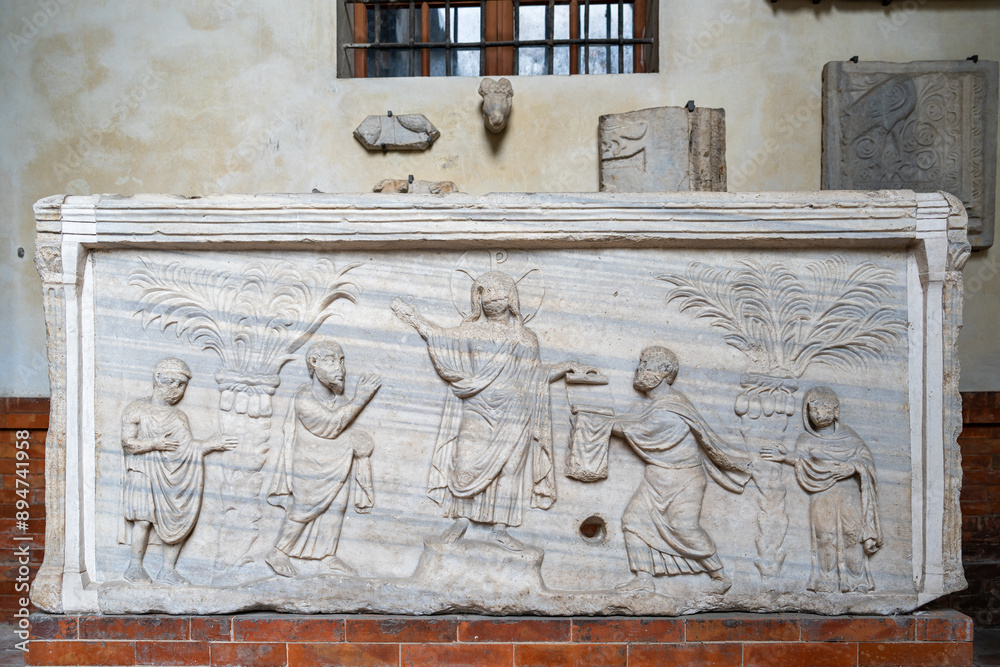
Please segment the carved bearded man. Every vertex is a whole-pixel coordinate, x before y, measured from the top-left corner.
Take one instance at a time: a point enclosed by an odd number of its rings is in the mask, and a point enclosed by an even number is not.
[[[360,377],[353,398],[345,398],[346,367],[343,349],[335,342],[316,343],[307,350],[306,361],[311,380],[296,391],[286,419],[283,445],[279,455],[276,472],[267,498],[270,504],[283,507],[286,511],[274,546],[264,560],[278,575],[290,577],[297,573],[289,558],[322,560],[331,571],[355,575],[355,570],[336,555],[351,488],[350,479],[353,469],[355,480],[355,510],[366,514],[374,504],[371,462],[373,443],[367,434],[345,432],[382,386],[379,377],[366,375]]]
[[[172,585],[183,585],[189,582],[175,570],[182,546],[196,525],[201,508],[204,480],[203,458],[208,452],[233,450],[237,444],[236,438],[224,438],[218,435],[202,441],[193,438],[187,417],[176,405],[183,398],[191,373],[187,365],[178,358],[166,358],[157,363],[153,371],[153,390],[151,396],[136,401],[127,406],[122,416],[122,444],[125,462],[125,481],[123,491],[123,516],[132,529],[125,539],[131,542],[131,557],[123,578],[132,582],[151,581],[142,564],[152,532],[164,548],[164,558],[159,580]]]
[[[708,573],[718,593],[723,593],[732,586],[712,538],[699,522],[707,483],[707,475],[729,491],[741,493],[749,479],[749,457],[730,447],[715,433],[687,398],[672,386],[678,371],[678,358],[666,347],[652,346],[642,351],[633,382],[634,388],[644,396],[642,402],[626,415],[610,417],[612,433],[624,439],[645,464],[643,480],[626,507],[622,520],[629,565],[635,576],[617,588],[628,591],[655,591],[653,576]]]
[[[452,543],[461,538],[472,522],[491,525],[490,539],[510,551],[520,551],[524,546],[506,530],[522,523],[524,475],[531,474],[531,507],[549,509],[556,500],[548,385],[576,367],[572,363],[549,365],[541,363],[537,335],[525,326],[514,279],[501,271],[489,271],[475,280],[471,292],[472,313],[457,328],[443,328],[426,321],[410,306],[397,298],[392,305],[395,314],[413,327],[427,343],[428,352],[437,374],[448,384],[444,410],[432,460],[428,495],[443,508],[445,516],[456,520],[442,535],[443,542]]]

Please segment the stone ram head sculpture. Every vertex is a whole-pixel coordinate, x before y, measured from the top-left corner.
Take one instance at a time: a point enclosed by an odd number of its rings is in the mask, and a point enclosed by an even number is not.
[[[479,94],[483,97],[482,112],[485,126],[491,133],[498,134],[505,129],[511,111],[513,92],[512,85],[508,79],[502,78],[497,81],[487,78],[480,83]]]

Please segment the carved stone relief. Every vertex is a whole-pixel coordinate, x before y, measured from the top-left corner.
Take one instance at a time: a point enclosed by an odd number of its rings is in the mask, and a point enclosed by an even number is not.
[[[808,368],[817,362],[854,371],[885,360],[892,346],[902,341],[907,325],[894,309],[883,304],[891,297],[894,275],[868,261],[854,266],[839,255],[807,264],[808,281],[779,263],[764,265],[751,259],[742,260],[743,268],[736,271],[692,263],[684,274],[665,274],[657,277],[671,285],[668,301],[678,300],[682,311],[689,310],[725,332],[726,342],[747,356],[752,364],[739,380],[743,390],[736,397],[734,408],[741,422],[740,431],[751,452],[765,451],[788,438],[787,428],[795,409],[795,394]],[[765,583],[771,584],[780,574],[787,552],[783,547],[788,525],[786,491],[777,459],[772,457],[755,465],[752,476],[758,489],[757,567]]]
[[[482,114],[485,126],[488,131],[494,134],[502,133],[506,127],[512,108],[513,88],[507,77],[496,80],[486,78],[481,81],[478,94],[483,98],[482,105]]]
[[[919,509],[941,497],[924,490],[946,482],[928,472],[952,459],[922,420],[937,409],[953,428],[940,389],[922,391],[938,362],[938,383],[954,388],[955,362],[939,348],[958,326],[940,304],[953,302],[967,250],[961,216],[939,195],[858,195],[857,208],[843,192],[837,199],[785,198],[768,207],[710,209],[711,219],[741,219],[728,243],[687,247],[669,226],[689,214],[704,223],[705,209],[666,208],[660,198],[638,215],[628,206],[588,199],[573,220],[563,199],[533,198],[430,198],[411,208],[383,198],[314,196],[301,210],[286,200],[269,201],[228,247],[213,233],[214,202],[184,201],[197,225],[155,221],[165,244],[98,243],[66,263],[80,267],[80,289],[50,267],[67,260],[51,238],[39,268],[77,304],[73,316],[91,337],[78,365],[66,364],[71,428],[60,445],[82,478],[52,539],[73,534],[87,578],[49,569],[36,598],[54,609],[110,613],[223,613],[256,609],[427,614],[460,610],[496,614],[673,614],[726,609],[869,613],[909,609],[962,583],[949,552],[929,550],[928,530],[953,531],[948,509],[935,529]],[[821,247],[779,248],[774,239],[826,215],[848,240]],[[921,233],[945,240],[926,251],[910,215],[918,210]],[[851,214],[864,221],[891,220],[871,239]],[[279,232],[283,246],[252,241],[257,231]],[[455,250],[438,242],[455,234],[467,240]],[[141,222],[156,214],[143,209],[122,214]],[[432,222],[404,236],[419,214]],[[661,216],[647,242],[646,216]],[[191,229],[212,243],[186,239]],[[934,296],[933,276],[947,276]],[[386,233],[405,234],[397,248]],[[48,323],[59,325],[56,301]]]
[[[463,537],[472,522],[491,526],[490,540],[511,551],[521,551],[525,547],[506,530],[522,525],[525,477],[529,480],[531,507],[546,510],[556,502],[555,470],[548,385],[585,366],[571,362],[544,365],[540,360],[538,336],[524,325],[527,318],[518,295],[518,282],[532,275],[533,269],[516,278],[496,269],[474,277],[471,288],[470,312],[458,327],[444,328],[425,320],[411,305],[398,298],[392,302],[393,312],[423,338],[438,375],[448,384],[443,415],[432,458],[428,494],[454,522],[440,537],[448,545]]]
[[[146,583],[152,580],[142,564],[151,537],[163,545],[163,565],[156,579],[165,584],[177,586],[190,584],[176,569],[178,558],[199,517],[204,487],[204,456],[213,452],[228,452],[237,448],[237,437],[213,436],[205,440],[195,440],[187,416],[176,406],[183,398],[192,373],[186,363],[176,358],[164,358],[153,369],[152,395],[130,403],[122,414],[121,445],[123,450],[122,513],[124,521],[119,540],[131,546],[129,565],[123,575],[125,580],[134,583]]]
[[[997,155],[998,62],[980,60],[900,63],[872,62],[829,62],[824,68],[823,189],[911,189],[919,192],[948,191],[960,199],[969,213],[969,238],[976,250],[992,246],[996,204],[995,186]]]
[[[763,449],[763,459],[795,466],[796,481],[810,494],[809,505],[812,570],[807,589],[816,592],[869,592],[876,587],[868,566],[868,558],[883,546],[883,537],[879,516],[877,479],[874,460],[869,449],[855,431],[840,422],[840,401],[832,389],[820,386],[810,389],[803,399],[803,421],[805,432],[799,435],[792,451],[781,444]]]
[[[390,112],[387,116],[370,115],[354,130],[354,137],[369,151],[422,151],[427,149],[441,136],[438,130],[423,114],[414,114],[394,115]]]
[[[674,107],[663,107],[603,116],[599,120],[600,171],[600,191],[613,192],[720,191],[726,191],[725,130],[725,111],[721,109]]]
[[[305,356],[311,380],[296,391],[284,426],[282,447],[268,495],[269,503],[285,508],[286,512],[273,547],[264,561],[280,576],[291,577],[298,573],[289,558],[322,560],[331,571],[356,575],[356,570],[335,555],[350,494],[352,470],[354,474],[354,507],[360,513],[369,513],[374,505],[374,491],[371,459],[375,444],[370,435],[360,431],[345,432],[379,389],[382,381],[376,376],[361,376],[353,398],[344,398],[346,367],[343,348],[335,342],[320,342],[311,346]]]
[[[388,194],[400,193],[415,194],[446,194],[459,192],[461,188],[451,181],[433,181],[402,179],[383,179],[374,186],[372,191]]]
[[[355,286],[343,276],[357,265],[338,270],[328,259],[319,259],[307,270],[287,261],[245,263],[238,272],[189,268],[178,262],[166,265],[147,263],[129,273],[129,284],[138,289],[143,329],[156,322],[164,333],[171,326],[194,347],[215,353],[223,365],[214,373],[219,392],[220,425],[223,435],[239,438],[239,448],[221,455],[224,486],[217,498],[223,507],[218,515],[215,581],[226,581],[239,575],[240,568],[254,559],[250,553],[257,543],[262,512],[259,494],[265,479],[261,472],[268,455],[274,395],[280,384],[280,370],[334,312],[333,305],[340,299],[357,301]]]

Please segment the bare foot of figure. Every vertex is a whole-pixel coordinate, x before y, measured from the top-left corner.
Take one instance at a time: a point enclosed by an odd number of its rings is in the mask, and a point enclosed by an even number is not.
[[[356,570],[338,557],[333,555],[324,558],[322,561],[332,572],[344,574],[353,576],[357,574]]]
[[[712,588],[712,592],[720,595],[726,593],[732,586],[732,581],[726,574],[723,569],[720,569],[709,573],[712,580],[711,584]]]
[[[655,592],[655,585],[653,577],[649,572],[636,572],[633,577],[629,580],[620,584],[616,585],[616,589],[623,592]]]
[[[277,574],[284,577],[294,577],[297,573],[289,558],[282,552],[274,547],[268,554],[264,560],[271,568]]]
[[[173,586],[185,586],[190,585],[189,581],[175,570],[171,569],[169,570],[161,570],[158,579],[161,582]]]
[[[123,575],[125,580],[134,583],[147,583],[153,581],[149,575],[144,569],[141,564],[135,563],[128,566]]]
[[[497,542],[501,546],[509,551],[518,552],[523,550],[523,544],[508,533],[505,527],[497,525],[491,530],[490,539]]]
[[[462,537],[470,526],[470,520],[466,518],[458,518],[451,527],[448,528],[441,536],[441,540],[447,544],[453,544]]]

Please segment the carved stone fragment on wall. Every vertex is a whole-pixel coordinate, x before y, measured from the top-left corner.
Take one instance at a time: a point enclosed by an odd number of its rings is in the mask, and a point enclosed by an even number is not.
[[[368,115],[354,131],[355,138],[369,151],[422,151],[427,149],[441,136],[439,131],[423,114],[411,114],[395,115],[391,114],[385,115]]]
[[[726,191],[726,161],[725,110],[696,107],[692,111],[685,107],[659,107],[619,114],[601,116],[599,121],[600,191],[612,192]]]
[[[512,109],[513,88],[510,81],[506,78],[495,80],[486,78],[480,84],[479,93],[482,98],[482,115],[486,129],[493,134],[499,134],[505,129]]]
[[[996,202],[998,91],[998,62],[969,60],[901,63],[875,62],[830,62],[824,67],[822,188],[827,189],[911,189],[918,192],[948,191],[961,200],[969,215],[969,239],[974,249],[989,248],[993,242]]]
[[[453,181],[435,181],[400,179],[383,179],[374,186],[372,191],[387,194],[447,194],[459,192],[459,188]]]

